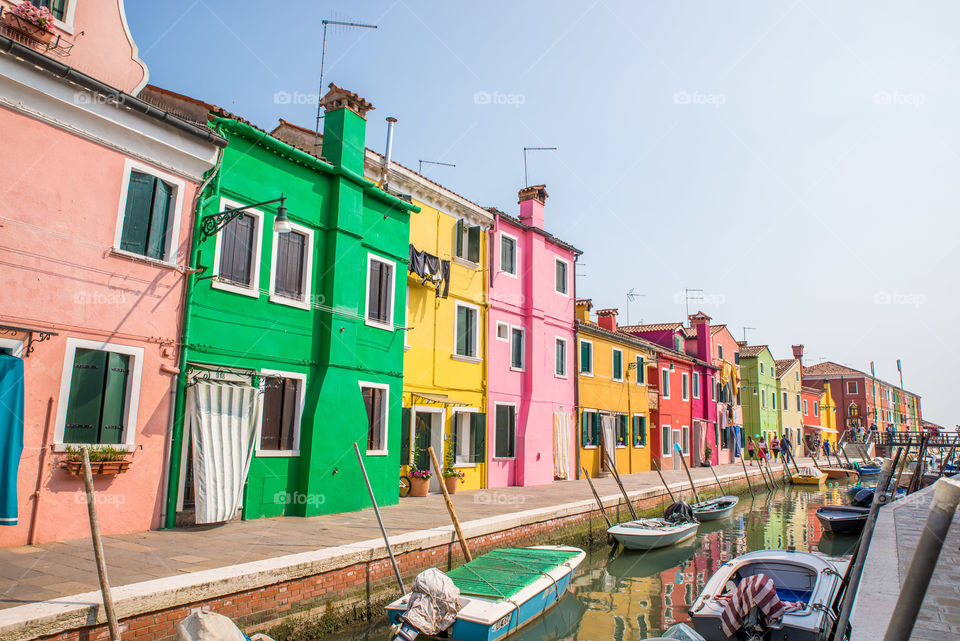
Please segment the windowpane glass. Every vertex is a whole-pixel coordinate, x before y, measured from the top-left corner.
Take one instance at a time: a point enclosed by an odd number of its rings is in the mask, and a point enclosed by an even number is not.
[[[511,355],[511,367],[521,369],[524,367],[524,332],[520,329],[516,328],[512,330]]]
[[[555,371],[558,376],[566,376],[566,341],[557,338],[556,343],[556,351],[555,358],[556,356]]]
[[[567,292],[567,264],[558,260],[556,263],[556,291],[566,294]]]

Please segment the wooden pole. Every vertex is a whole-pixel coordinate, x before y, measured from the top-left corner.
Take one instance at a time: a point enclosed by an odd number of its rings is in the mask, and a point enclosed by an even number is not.
[[[894,486],[894,497],[896,497],[896,493],[899,489],[900,485],[900,481],[903,473],[908,464],[909,454],[912,444],[912,436],[909,436],[904,456],[901,462]]]
[[[710,466],[711,471],[720,490],[722,495],[726,495],[725,489],[723,487],[713,467],[714,466]]]
[[[362,457],[356,442],[353,443],[356,454],[369,494],[375,513],[397,581],[402,594],[406,593],[405,587],[400,573],[398,565],[393,554],[392,550],[373,490],[368,477]]]
[[[679,444],[674,443],[674,448],[678,451],[680,455],[679,457],[682,463],[687,475],[697,504],[701,503],[701,500],[695,486],[688,466]]]
[[[784,468],[784,484],[792,483],[791,474],[790,476],[789,468],[787,463],[781,459],[781,462]]]
[[[602,516],[609,527],[612,527],[612,523],[606,514],[604,507],[600,498],[596,491],[591,479],[585,468],[581,467],[581,469],[588,483],[600,510]]]
[[[621,492],[633,519],[636,520],[638,519],[635,509],[627,494],[616,469],[615,462],[611,458],[605,447],[601,448],[607,461],[610,470]]]
[[[445,484],[441,475],[440,481],[440,485],[445,502],[463,551],[465,557],[468,562],[473,560],[472,556],[460,526],[459,521]],[[440,466],[433,447],[429,445],[428,451],[437,474],[442,474],[442,469]]]
[[[115,641],[120,641],[121,638],[105,561],[95,498],[92,474],[87,446],[81,446],[84,480],[91,532],[97,570],[105,612],[111,639]]]
[[[740,455],[740,459],[743,469],[743,470],[748,486],[752,498],[755,498],[755,496],[749,476],[746,467],[743,457],[743,451],[741,448]]]
[[[652,465],[657,473],[661,481],[666,489],[668,494],[670,497],[672,503],[676,503],[676,500],[673,494],[663,476],[659,467],[659,464],[655,465]]]

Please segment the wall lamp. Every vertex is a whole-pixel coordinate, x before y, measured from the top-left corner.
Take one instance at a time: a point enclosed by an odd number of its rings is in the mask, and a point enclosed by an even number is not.
[[[205,241],[221,230],[234,219],[243,218],[247,209],[258,207],[279,202],[273,226],[274,231],[278,233],[287,233],[293,230],[287,214],[287,209],[284,204],[285,196],[281,194],[279,198],[239,207],[227,209],[221,212],[205,216],[201,221],[201,241]]]

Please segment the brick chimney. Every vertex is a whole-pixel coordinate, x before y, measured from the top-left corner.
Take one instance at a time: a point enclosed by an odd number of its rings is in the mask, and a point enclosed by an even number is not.
[[[603,309],[597,310],[598,323],[602,328],[612,332],[617,332],[617,321],[618,309],[614,308],[610,308],[608,309]]]
[[[545,190],[545,185],[536,185],[523,188],[518,193],[520,209],[520,219],[524,224],[544,230],[544,223],[545,217],[544,212],[545,206],[545,202],[548,196]]]
[[[365,149],[365,114],[374,108],[371,104],[356,94],[341,88],[334,83],[330,83],[328,92],[321,101],[326,113],[324,123],[322,156],[335,166],[349,170],[358,175],[363,177]]]
[[[792,345],[792,351],[794,358],[799,361],[802,368],[802,362],[804,346],[801,344],[796,345]]]
[[[711,318],[701,311],[688,317],[688,324],[696,331],[696,343],[697,347],[696,354],[697,358],[708,363],[712,363],[711,344],[711,331],[710,324]]]
[[[590,322],[590,312],[593,307],[591,299],[577,299],[575,303],[575,308],[576,320],[580,322]]]

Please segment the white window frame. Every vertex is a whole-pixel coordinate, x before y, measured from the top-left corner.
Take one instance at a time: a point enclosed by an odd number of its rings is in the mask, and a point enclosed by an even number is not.
[[[615,443],[615,449],[628,449],[630,445],[632,434],[632,426],[630,422],[630,414],[623,412],[612,412],[611,416],[614,420],[615,424],[615,435],[618,431],[618,424],[620,415],[626,417],[626,432],[624,442],[624,444]]]
[[[809,416],[807,399],[802,399],[803,415],[805,416]]]
[[[67,445],[76,446],[81,444],[64,444],[63,439],[76,351],[79,348],[106,351],[129,356],[132,358],[131,374],[127,384],[124,414],[124,429],[123,442],[111,446],[121,450],[132,451],[136,448],[137,423],[144,356],[144,348],[127,345],[67,337],[66,342],[56,419],[54,437],[54,450],[58,452],[66,451]],[[99,444],[84,444],[94,446]]]
[[[567,379],[569,376],[569,342],[567,338],[559,336],[555,336],[555,352],[554,356],[555,374],[555,378]],[[561,374],[556,372],[556,354],[557,344],[561,342],[564,344],[564,372]]]
[[[670,393],[671,389],[670,372],[669,368],[661,368],[660,392],[663,399],[669,400],[671,397]]]
[[[845,381],[846,385],[846,394],[858,394],[858,386],[857,381]],[[852,383],[853,387],[853,392],[850,387]]]
[[[819,417],[819,403],[820,402],[816,401],[813,404],[813,409],[814,415],[815,417]]]
[[[766,390],[761,388],[760,392],[761,400],[761,407],[762,409],[766,409],[766,393],[765,395]]]
[[[690,376],[688,372],[681,372],[681,400],[686,401],[690,399]]]
[[[54,17],[54,23],[57,28],[71,35],[74,35],[74,22],[77,0],[67,0],[63,21]],[[16,6],[27,0],[10,0],[12,6]],[[121,11],[121,16],[123,20],[126,33],[129,34],[126,24],[126,21]],[[134,52],[136,55],[136,46]]]
[[[661,424],[661,458],[670,457],[672,456],[672,444],[671,440],[672,428],[672,424]]]
[[[491,461],[512,461],[517,459],[517,450],[519,431],[518,410],[517,412],[518,405],[516,402],[502,401],[494,401],[493,424],[490,454]],[[500,406],[508,406],[513,408],[514,414],[514,427],[515,431],[514,438],[514,456],[510,457],[500,457],[496,456],[497,423],[496,425],[497,413],[496,408]]]
[[[581,424],[580,428],[583,429],[582,418],[583,414],[587,413],[595,415],[596,420],[599,420],[600,414],[600,410],[595,408],[591,408],[583,407],[580,414],[581,420]],[[581,448],[587,450],[597,449],[601,446],[598,444],[591,444],[586,446],[580,445]],[[600,435],[602,440],[602,421],[600,424]],[[582,440],[582,433],[581,438]]]
[[[785,411],[789,411],[789,393],[786,391],[782,391],[782,409]]]
[[[119,205],[112,252],[124,256],[161,265],[174,266],[178,265],[178,254],[184,195],[186,188],[186,182],[182,179],[131,158],[125,158],[123,171]],[[161,260],[121,249],[121,241],[127,201],[128,191],[131,175],[134,170],[162,180],[174,186],[172,215],[168,214],[168,222],[167,235],[164,254],[167,258]],[[71,0],[68,9],[69,12],[76,0]]]
[[[764,374],[764,364],[761,360],[759,363],[759,370],[761,374]]]
[[[611,380],[618,382],[622,382],[624,379],[624,373],[625,365],[623,357],[623,350],[618,348],[612,348],[611,357]],[[615,361],[613,355],[619,351],[620,355],[621,369],[619,378],[615,375],[614,366]]]
[[[23,358],[24,339],[0,338],[0,350],[8,350],[11,355],[18,358]]]
[[[384,389],[383,402],[384,406],[382,430],[382,443],[386,444],[388,449],[376,450],[365,450],[366,456],[385,456],[389,455],[389,413],[390,401],[389,396],[390,388],[388,384],[379,383],[364,381],[358,381],[359,388],[361,393],[360,398],[361,406],[363,402],[362,392],[364,387]]]
[[[518,278],[520,259],[520,251],[519,240],[517,237],[500,230],[500,236],[498,250],[498,272],[513,278]],[[514,244],[514,272],[503,269],[503,238],[507,238],[512,240]]]
[[[254,234],[255,240],[251,262],[251,286],[246,287],[220,280],[219,276],[222,239],[222,234],[216,233],[213,269],[211,285],[212,288],[230,292],[258,299],[261,293],[259,288],[263,234],[263,214],[260,210],[252,209],[244,210],[244,216],[249,216],[256,219],[256,225]],[[241,203],[221,197],[220,211],[230,208],[243,207]]]
[[[264,450],[260,449],[264,404],[261,399],[258,412],[254,456],[259,458],[284,457],[295,457],[300,455],[299,446],[300,442],[302,418],[305,398],[307,375],[303,373],[268,369],[263,369],[259,372],[265,376],[286,378],[298,380],[298,391],[297,408],[293,433],[293,450]]]
[[[681,447],[683,456],[688,456],[690,452],[689,448],[691,439],[690,427],[686,425],[681,425]]]
[[[637,372],[635,378],[637,384],[645,386],[647,385],[646,376],[646,360],[645,355],[635,354],[634,362],[636,363]],[[642,371],[643,381],[640,380]]]
[[[693,399],[700,399],[700,376],[699,372],[693,372]]]
[[[473,363],[480,363],[482,360],[480,356],[480,322],[481,318],[480,313],[480,308],[475,305],[461,301],[456,300],[454,314],[454,331],[452,351],[452,359]],[[473,340],[476,352],[476,356],[462,355],[457,353],[457,338],[459,334],[458,320],[459,316],[458,311],[461,307],[475,311],[476,317]]]
[[[630,419],[630,423],[628,427],[630,447],[634,449],[645,449],[649,444],[649,431],[650,429],[648,417],[644,414],[640,413],[633,413]],[[638,447],[635,443],[633,429],[633,420],[637,417],[643,417],[647,424],[644,425],[645,429],[645,433],[644,444]]]
[[[291,222],[291,230],[306,236],[304,264],[304,277],[303,296],[300,300],[280,294],[275,291],[275,283],[279,234],[274,228],[272,234],[272,244],[269,291],[269,301],[305,310],[310,310],[312,298],[312,276],[314,237],[313,229]]]
[[[511,371],[522,372],[526,370],[526,332],[524,327],[515,325],[510,325],[510,353],[509,362]],[[513,366],[513,335],[514,330],[520,330],[523,343],[521,353],[521,366],[517,367]]]
[[[577,357],[578,369],[578,376],[594,377],[595,359],[594,345],[592,341],[581,338]],[[582,343],[586,343],[590,345],[590,353],[591,357],[590,368],[589,372],[582,371]]]
[[[501,321],[496,321],[496,333],[495,338],[500,341],[510,343],[510,332],[509,323]],[[506,328],[506,337],[500,337],[500,331],[501,327]]]
[[[555,262],[554,285],[556,294],[566,297],[570,297],[570,272],[571,266],[570,262],[559,257],[555,257]],[[562,292],[556,289],[556,263],[561,263],[565,265],[565,285],[566,291]]]
[[[451,411],[451,431],[458,429],[458,416],[464,414],[475,414],[479,412],[479,408],[475,407],[454,407]],[[458,459],[459,454],[455,451],[454,454],[454,467],[459,468],[470,468],[477,467],[480,462],[464,462]],[[460,436],[458,432],[456,436],[456,442],[460,444]]]
[[[364,319],[366,325],[372,327],[389,331],[393,331],[394,319],[394,313],[396,290],[396,281],[397,275],[395,262],[372,253],[368,253],[367,258],[367,266],[365,276],[364,301]],[[374,261],[391,266],[393,278],[391,282],[391,288],[389,300],[389,317],[386,323],[383,323],[370,319],[368,313],[371,264]]]

